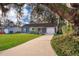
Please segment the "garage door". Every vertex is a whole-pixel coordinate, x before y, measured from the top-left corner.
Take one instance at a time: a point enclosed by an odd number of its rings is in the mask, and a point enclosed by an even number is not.
[[[46,33],[49,34],[55,34],[55,27],[47,27]]]
[[[8,29],[4,29],[5,34],[6,33],[9,33],[9,30]]]

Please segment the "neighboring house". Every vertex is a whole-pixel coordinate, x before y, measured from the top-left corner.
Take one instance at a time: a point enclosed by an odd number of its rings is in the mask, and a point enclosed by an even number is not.
[[[4,26],[0,26],[0,34],[4,34]]]
[[[43,23],[41,24],[27,24],[23,26],[23,32],[26,33],[31,33],[44,34],[55,34],[57,32],[57,28],[56,25],[55,25],[51,23]]]
[[[21,28],[22,27],[12,26],[14,27],[7,26],[4,30],[5,33],[20,33],[22,31]]]
[[[10,22],[8,26],[5,26],[4,31],[6,33],[20,33],[22,31],[22,27],[18,26],[17,26],[12,22]]]

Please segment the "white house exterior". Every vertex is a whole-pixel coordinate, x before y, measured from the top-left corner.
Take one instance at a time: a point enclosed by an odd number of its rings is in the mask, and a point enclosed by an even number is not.
[[[47,28],[46,33],[47,34],[55,34],[55,27],[47,27],[46,30]]]
[[[21,32],[22,30],[22,28],[20,27],[15,26],[11,27],[8,27],[4,29],[4,32],[7,33],[12,33]]]
[[[18,31],[18,33],[22,32],[22,27],[20,26],[15,25],[12,21],[8,21],[10,22],[4,27],[4,32],[7,33],[17,33]]]
[[[30,27],[29,30],[31,33],[32,31],[40,34],[51,34],[49,35],[54,34],[56,33],[55,27]],[[41,30],[38,30],[39,29]]]
[[[30,24],[24,25],[23,30],[25,30],[23,31],[27,33],[31,33],[44,34],[51,34],[49,35],[54,34],[55,34],[57,30],[57,27],[53,24],[43,23],[45,24]],[[28,28],[28,32],[27,30]]]

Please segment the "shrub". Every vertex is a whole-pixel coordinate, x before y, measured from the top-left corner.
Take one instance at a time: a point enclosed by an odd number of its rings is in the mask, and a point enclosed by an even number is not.
[[[79,37],[77,36],[75,36],[71,34],[64,34],[62,35],[54,36],[52,40],[51,39],[51,44],[54,49],[55,49],[56,53],[60,56],[75,56],[79,55]]]
[[[72,27],[72,24],[70,23],[69,22],[67,26],[67,24],[62,27],[62,30],[63,34],[73,32],[74,31]]]
[[[20,31],[16,31],[18,32],[14,32],[17,33],[22,33]]]
[[[31,34],[36,34],[38,33],[34,31],[30,31]]]

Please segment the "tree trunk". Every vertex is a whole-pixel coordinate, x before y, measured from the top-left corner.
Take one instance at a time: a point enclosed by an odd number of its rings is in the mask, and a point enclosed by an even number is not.
[[[57,14],[62,17],[63,19],[65,19],[71,23],[75,25],[73,25],[74,33],[75,33],[75,35],[79,35],[79,12],[76,11],[79,11],[77,9],[74,10],[74,9],[68,9],[65,5],[64,8],[66,8],[67,10],[63,9],[62,7],[60,7],[60,4],[48,4],[46,5],[53,12]],[[64,10],[65,10],[65,11]],[[65,12],[66,11],[66,12]]]
[[[58,31],[57,32],[58,34],[62,34],[62,26],[61,21],[61,17],[59,17],[57,23]]]
[[[74,19],[74,25],[73,26],[75,35],[79,35],[79,14],[76,13],[73,19],[72,20]]]

